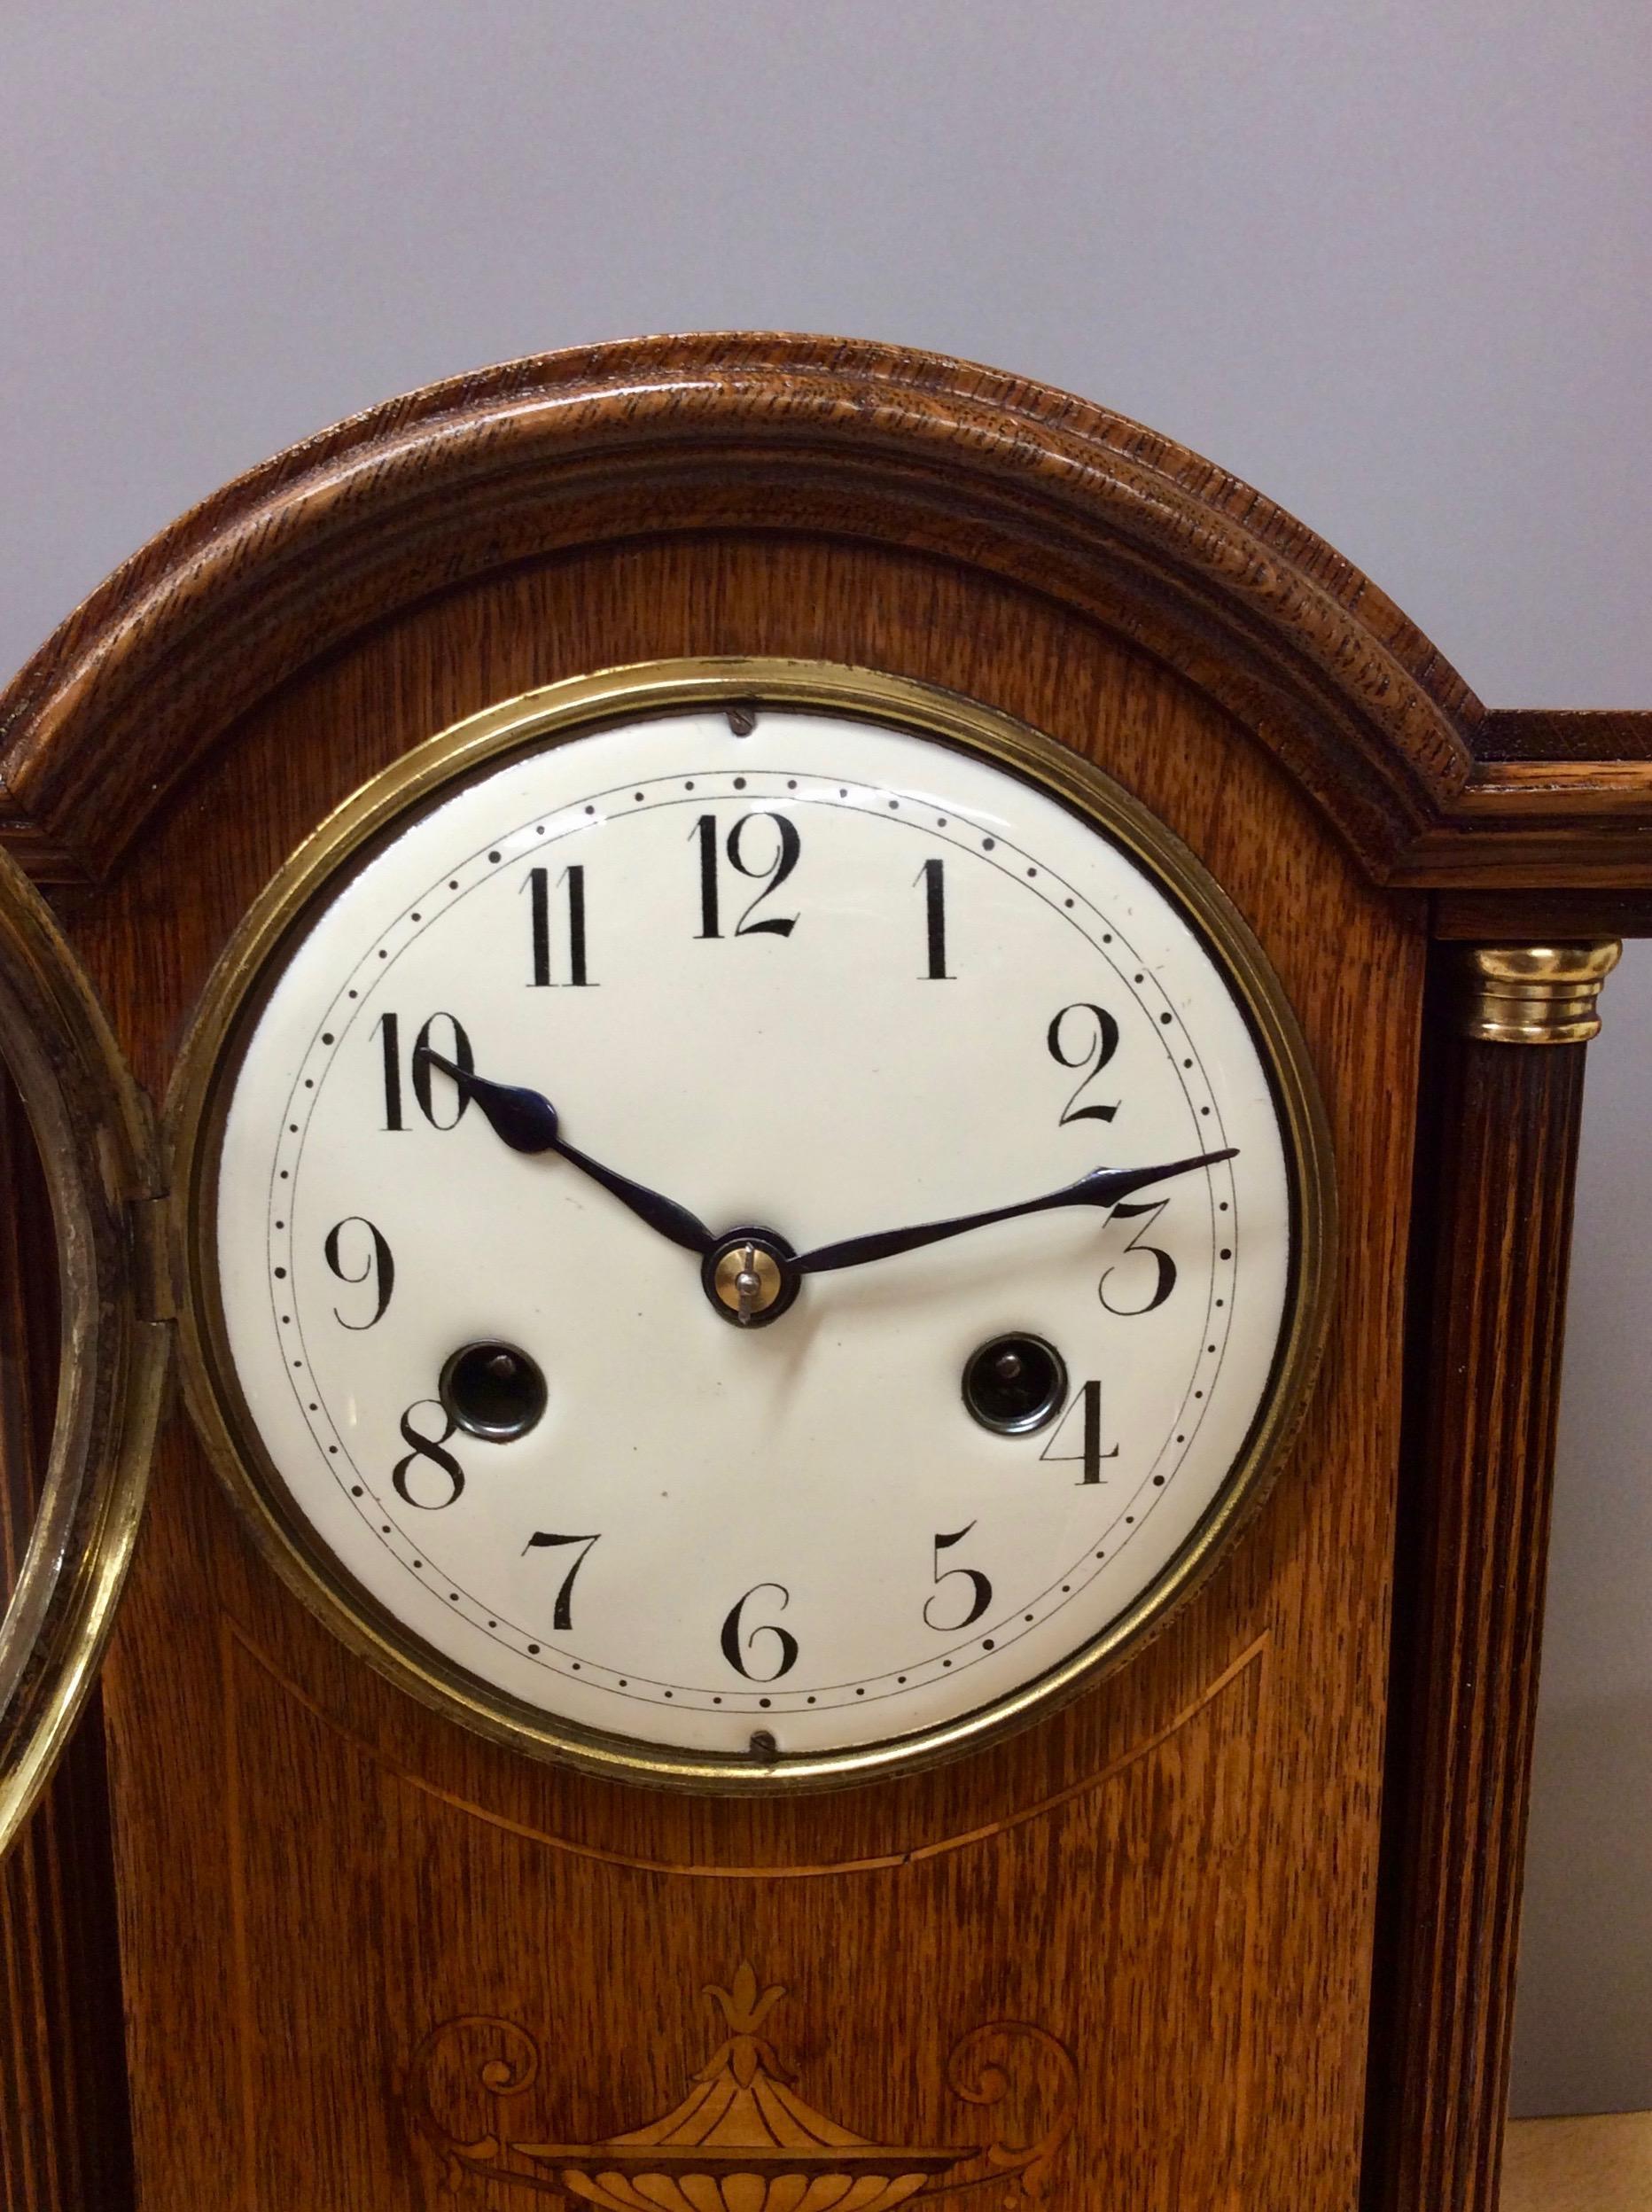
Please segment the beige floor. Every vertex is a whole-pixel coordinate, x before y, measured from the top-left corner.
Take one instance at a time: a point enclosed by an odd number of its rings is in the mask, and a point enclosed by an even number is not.
[[[1648,2212],[1652,2206],[1652,2112],[1594,2117],[1521,2121],[1511,2123],[1508,2131],[1500,2212]]]

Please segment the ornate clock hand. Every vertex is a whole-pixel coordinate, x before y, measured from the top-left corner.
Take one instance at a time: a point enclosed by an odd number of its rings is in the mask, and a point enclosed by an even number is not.
[[[595,1180],[661,1235],[702,1258],[716,1242],[710,1229],[685,1207],[600,1163],[560,1136],[557,1110],[543,1094],[526,1087],[507,1086],[474,1074],[425,1045],[415,1056],[448,1075],[466,1097],[474,1099],[496,1134],[513,1149],[530,1154],[555,1151]]]
[[[791,1264],[799,1274],[833,1271],[883,1258],[994,1223],[1025,1215],[1081,1205],[1110,1208],[1135,1190],[1236,1157],[1237,1148],[1231,1148],[1162,1165],[1124,1169],[1097,1169],[1067,1187],[1031,1200],[942,1221],[851,1237],[799,1255]]]

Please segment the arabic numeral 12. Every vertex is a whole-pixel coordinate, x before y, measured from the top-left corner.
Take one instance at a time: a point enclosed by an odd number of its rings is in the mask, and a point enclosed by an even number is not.
[[[787,880],[798,864],[802,843],[797,824],[786,814],[755,812],[740,817],[728,833],[725,848],[728,865],[737,874],[764,885],[745,907],[732,933],[736,938],[767,934],[789,938],[796,925],[797,916],[770,916],[753,920],[756,910]],[[713,814],[700,815],[690,836],[698,839],[701,920],[699,939],[717,939],[722,936],[718,820]],[[763,857],[768,836],[758,825],[773,832],[775,842],[772,858]]]

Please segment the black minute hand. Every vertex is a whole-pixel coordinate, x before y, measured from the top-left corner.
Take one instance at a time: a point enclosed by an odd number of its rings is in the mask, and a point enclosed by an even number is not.
[[[800,1254],[793,1264],[804,1274],[838,1270],[880,1259],[1003,1220],[1048,1211],[1087,1205],[1110,1209],[1136,1190],[1236,1157],[1236,1147],[1156,1166],[1117,1169],[1100,1168],[1055,1192],[1017,1203],[945,1220],[852,1237]]]
[[[509,1147],[527,1154],[555,1151],[603,1187],[648,1225],[675,1243],[703,1258],[716,1240],[705,1225],[685,1207],[596,1160],[560,1136],[557,1110],[543,1094],[526,1087],[507,1086],[477,1075],[424,1045],[417,1056],[448,1075],[466,1098],[473,1099],[495,1133]]]

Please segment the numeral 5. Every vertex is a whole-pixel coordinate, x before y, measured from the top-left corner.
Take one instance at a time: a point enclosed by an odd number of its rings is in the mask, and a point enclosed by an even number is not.
[[[955,1567],[942,1570],[940,1554],[961,1542],[971,1533],[976,1524],[973,1521],[964,1528],[950,1534],[937,1533],[933,1539],[933,1577],[938,1592],[925,1601],[923,1611],[924,1623],[941,1632],[953,1633],[971,1625],[984,1615],[993,1601],[993,1586],[986,1574],[974,1568]],[[932,1609],[946,1582],[962,1579],[970,1592],[968,1608],[960,1619],[950,1621],[937,1619]],[[962,1599],[963,1593],[956,1593],[954,1599]]]

